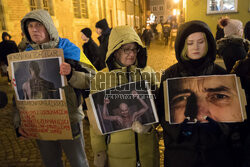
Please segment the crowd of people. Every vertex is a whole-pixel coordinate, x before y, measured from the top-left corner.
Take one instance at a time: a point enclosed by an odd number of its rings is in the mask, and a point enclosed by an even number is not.
[[[108,109],[109,99],[103,99],[105,120],[117,121],[123,126],[132,128],[105,135],[98,134],[91,125],[90,130],[91,145],[94,153],[94,165],[98,167],[159,167],[160,163],[159,148],[159,140],[156,127],[160,124],[163,128],[163,137],[165,146],[164,157],[164,166],[169,167],[245,167],[250,166],[250,124],[248,120],[242,122],[237,119],[235,123],[220,122],[215,112],[226,112],[223,106],[235,110],[228,101],[227,105],[218,101],[231,98],[220,93],[213,96],[213,101],[208,101],[207,92],[223,90],[229,92],[232,85],[231,80],[221,82],[216,79],[213,83],[218,82],[222,85],[215,88],[203,89],[198,82],[193,86],[188,82],[183,83],[185,90],[175,90],[176,99],[172,109],[179,111],[183,115],[174,115],[173,119],[176,123],[172,124],[166,120],[166,96],[164,96],[164,84],[166,80],[179,77],[191,77],[218,75],[235,74],[240,77],[241,83],[246,95],[246,99],[249,105],[250,81],[249,22],[244,27],[241,21],[226,17],[219,20],[219,30],[223,32],[221,36],[215,39],[208,25],[202,21],[190,21],[179,25],[175,22],[157,26],[159,40],[169,37],[170,30],[176,29],[177,33],[175,41],[175,51],[177,63],[166,69],[162,74],[161,81],[158,82],[155,71],[147,65],[147,52],[153,35],[150,27],[146,27],[142,33],[138,33],[131,27],[126,25],[110,28],[105,18],[95,24],[99,45],[94,42],[91,29],[86,27],[81,30],[81,37],[84,42],[82,48],[84,53],[74,44],[67,39],[59,37],[58,32],[49,13],[44,10],[35,10],[26,14],[21,21],[21,27],[23,36],[22,43],[17,46],[8,33],[2,33],[3,40],[0,44],[0,56],[2,71],[6,76],[7,55],[14,52],[59,48],[63,49],[65,61],[60,66],[59,73],[67,78],[68,83],[64,89],[66,96],[68,110],[73,138],[72,140],[61,140],[51,141],[36,139],[37,144],[45,167],[62,167],[62,150],[64,151],[72,167],[89,167],[88,161],[85,153],[82,126],[83,113],[81,96],[88,97],[88,89],[91,94],[118,86],[146,79],[152,89],[152,93],[156,96],[155,103],[159,120],[158,124],[144,125],[133,119],[128,122],[119,119],[124,116],[109,116]],[[15,107],[14,122],[18,138],[29,138],[29,132],[22,127],[19,110]],[[134,101],[142,107],[137,113],[143,115],[149,108],[136,91]],[[215,64],[216,54],[223,58],[226,69]],[[0,107],[4,107],[7,103],[7,98],[4,92],[0,92]],[[126,103],[120,103],[119,109],[126,111],[128,116],[129,109]],[[249,117],[249,106],[247,104],[246,112]],[[191,102],[194,107],[187,107]],[[104,72],[109,78],[103,77]]]

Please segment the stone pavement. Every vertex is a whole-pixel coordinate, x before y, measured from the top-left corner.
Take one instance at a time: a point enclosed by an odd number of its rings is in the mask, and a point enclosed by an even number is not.
[[[12,115],[13,117],[12,108],[12,102],[11,100],[13,95],[13,91],[11,87],[7,83],[7,77],[0,77],[0,90],[7,92],[9,101],[8,105],[4,109],[0,109],[0,167],[44,167],[41,160],[39,151],[36,144],[34,140],[22,140],[16,138],[15,133],[13,126]],[[170,49],[169,46],[164,46],[162,42],[158,41],[154,41],[148,50],[148,65],[154,68],[156,72],[160,72],[176,62],[176,61],[173,49]],[[91,167],[93,167],[93,155],[90,144],[89,133],[88,126],[89,126],[88,122],[85,120],[83,121],[84,127],[85,147],[88,159]],[[164,147],[161,139],[160,143],[161,161],[161,167],[163,160],[163,151]],[[65,163],[65,167],[69,167],[70,166],[64,155],[63,159]]]

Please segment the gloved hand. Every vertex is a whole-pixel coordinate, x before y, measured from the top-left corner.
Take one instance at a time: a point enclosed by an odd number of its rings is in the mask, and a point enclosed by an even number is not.
[[[103,167],[107,166],[107,155],[106,151],[102,151],[97,153],[94,155],[94,165],[97,167]]]
[[[148,133],[151,129],[153,127],[150,125],[143,125],[138,121],[134,121],[136,122],[133,122],[132,126],[132,130],[137,133],[142,134]]]

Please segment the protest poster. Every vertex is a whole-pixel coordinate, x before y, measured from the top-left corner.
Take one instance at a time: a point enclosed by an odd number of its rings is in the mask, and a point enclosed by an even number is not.
[[[45,140],[72,139],[71,129],[66,100],[63,88],[67,84],[65,78],[59,74],[60,68],[60,64],[64,61],[63,50],[61,49],[47,49],[45,50],[37,50],[33,51],[16,53],[8,55],[9,69],[8,68],[9,74],[12,79],[12,83],[15,93],[17,109],[19,110],[22,128],[27,132],[30,138]]]
[[[227,123],[234,122],[243,122],[246,118],[246,112],[245,110],[246,100],[244,92],[238,79],[233,73],[229,75],[212,75],[208,76],[188,77],[173,78],[167,79],[164,83],[164,92],[165,114],[165,120],[173,124],[177,124],[182,123],[185,119],[189,119],[189,122],[194,122],[198,121],[202,123],[208,122],[207,117],[211,118],[218,122],[223,122]]]
[[[152,94],[148,84],[146,81],[141,81],[137,82],[133,82],[115,87],[113,88],[104,90],[90,95],[87,101],[88,110],[88,114],[90,122],[97,133],[102,134],[107,134],[128,129],[130,129],[134,121],[138,121],[144,125],[149,125],[158,122],[158,118],[154,102],[154,95]]]

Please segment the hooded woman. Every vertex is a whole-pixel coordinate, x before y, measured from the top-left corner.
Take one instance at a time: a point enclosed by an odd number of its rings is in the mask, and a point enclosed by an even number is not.
[[[106,89],[131,82],[142,80],[146,80],[151,83],[151,87],[156,85],[156,79],[155,74],[152,68],[146,66],[147,58],[146,48],[145,48],[136,32],[130,26],[119,26],[112,29],[110,36],[106,61],[107,67],[102,72],[98,72],[95,78],[91,82],[91,94],[101,90]],[[103,135],[105,136],[98,135],[91,129],[91,144],[95,156],[94,160],[94,164],[99,167],[103,166],[107,163],[109,167],[127,167],[131,166],[154,167],[159,166],[159,159],[158,142],[155,129],[150,126],[142,126],[140,133],[137,133],[131,129],[113,133],[109,135]],[[102,78],[104,73],[106,77]]]
[[[33,10],[25,15],[21,21],[21,27],[23,32],[29,43],[26,51],[58,48],[62,49],[65,62],[61,63],[57,73],[59,73],[67,78],[68,83],[69,84],[61,88],[64,90],[65,94],[73,139],[71,140],[57,140],[53,141],[49,140],[43,140],[37,139],[36,141],[45,166],[48,167],[63,166],[62,158],[62,149],[63,149],[72,167],[89,167],[84,148],[84,140],[81,128],[84,116],[81,105],[80,89],[89,89],[90,74],[94,72],[94,68],[86,57],[77,46],[68,40],[69,39],[59,37],[58,32],[49,13],[45,10]],[[23,125],[18,112],[15,113],[14,124],[19,136],[30,139],[29,130],[23,128]],[[37,87],[40,88],[40,84],[33,84]],[[48,105],[46,107],[50,108],[52,106]]]
[[[195,108],[189,109],[193,111],[185,113],[185,117],[183,122],[175,124],[170,124],[165,121],[164,101],[163,90],[163,81],[169,78],[195,76],[199,76],[220,74],[224,74],[227,72],[222,68],[214,63],[216,55],[216,45],[212,34],[207,24],[201,21],[191,21],[185,23],[179,27],[175,45],[176,59],[179,61],[164,71],[161,82],[160,92],[158,98],[160,103],[158,108],[159,115],[163,129],[163,134],[165,147],[164,158],[164,165],[170,167],[195,167],[204,166],[208,167],[227,166],[238,166],[231,162],[235,159],[231,157],[230,151],[227,147],[227,140],[225,140],[223,131],[217,122],[208,117],[196,118],[199,120],[195,123],[188,123],[188,118],[193,117],[192,113]],[[192,95],[182,100],[186,100],[186,111],[188,107],[188,102]],[[199,123],[206,120],[208,123]],[[201,101],[197,101],[200,107]],[[198,111],[201,108],[197,108]]]

